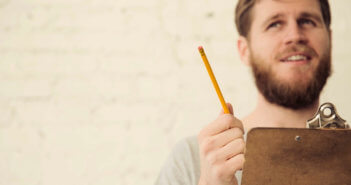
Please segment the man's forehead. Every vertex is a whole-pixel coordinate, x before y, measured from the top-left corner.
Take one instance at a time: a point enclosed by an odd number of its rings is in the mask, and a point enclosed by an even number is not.
[[[297,4],[303,5],[307,4],[312,5],[319,5],[319,0],[255,0],[255,4],[254,4],[255,6],[260,4],[281,5],[290,5],[295,4],[299,5]]]
[[[257,4],[259,2],[265,1],[269,1],[282,2],[290,3],[293,2],[297,2],[301,1],[299,2],[313,1],[319,1],[317,0],[256,0]]]
[[[319,2],[318,0],[256,0],[256,2],[253,8],[253,14],[260,14],[257,16],[253,16],[256,18],[260,18],[260,19],[273,16],[277,16],[281,17],[285,15],[285,14],[292,13],[300,15],[301,14],[307,14],[322,15]]]

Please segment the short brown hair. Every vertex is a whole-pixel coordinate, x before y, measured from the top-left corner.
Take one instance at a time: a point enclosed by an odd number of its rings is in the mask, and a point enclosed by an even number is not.
[[[251,21],[252,11],[251,13],[252,8],[257,1],[260,1],[258,0],[239,0],[236,7],[235,12],[235,21],[236,27],[239,33],[239,35],[246,37],[248,36],[251,26]],[[319,0],[320,4],[320,6],[324,22],[327,29],[330,30],[331,18],[330,12],[330,8],[328,0]]]

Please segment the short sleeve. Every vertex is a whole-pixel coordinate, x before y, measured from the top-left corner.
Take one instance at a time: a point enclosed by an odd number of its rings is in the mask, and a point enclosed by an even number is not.
[[[197,138],[194,136],[183,139],[176,144],[164,165],[162,168],[160,173],[156,181],[155,185],[197,185],[199,178],[200,174],[199,153]]]

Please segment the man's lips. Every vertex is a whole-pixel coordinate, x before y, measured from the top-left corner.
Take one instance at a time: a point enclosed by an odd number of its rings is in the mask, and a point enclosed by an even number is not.
[[[281,62],[298,62],[307,61],[311,60],[312,57],[309,55],[305,53],[294,53],[290,54],[280,59]]]

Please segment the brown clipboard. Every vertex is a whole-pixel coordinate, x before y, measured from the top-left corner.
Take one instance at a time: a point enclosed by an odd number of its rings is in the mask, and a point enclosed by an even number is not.
[[[281,128],[255,128],[248,132],[245,153],[245,160],[242,177],[242,185],[351,185],[351,129],[325,129]]]

